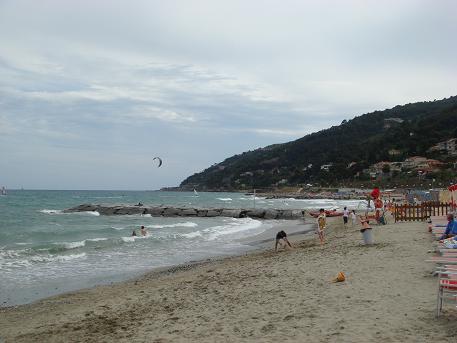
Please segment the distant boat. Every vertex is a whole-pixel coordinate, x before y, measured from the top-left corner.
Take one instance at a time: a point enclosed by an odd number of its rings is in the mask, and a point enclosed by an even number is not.
[[[193,191],[195,196],[199,196],[198,192],[194,189]]]
[[[7,191],[5,187],[3,186],[1,190],[0,195],[4,195],[3,196],[7,195]]]

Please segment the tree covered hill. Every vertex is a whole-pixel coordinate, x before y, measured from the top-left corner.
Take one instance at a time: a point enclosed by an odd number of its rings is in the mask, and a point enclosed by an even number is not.
[[[293,186],[309,183],[323,182],[329,184],[341,181],[349,181],[360,176],[360,172],[371,164],[381,161],[401,161],[407,157],[417,155],[433,157],[427,150],[434,144],[457,136],[457,95],[443,100],[414,103],[365,114],[348,121],[344,120],[340,125],[313,133],[291,142],[269,146],[233,156],[185,179],[179,186],[184,189],[197,188],[201,190],[230,190],[250,188],[267,188],[280,185]]]

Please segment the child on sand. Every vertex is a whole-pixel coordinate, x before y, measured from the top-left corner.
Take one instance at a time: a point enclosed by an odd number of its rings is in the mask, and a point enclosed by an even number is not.
[[[359,216],[362,227],[362,229],[360,230],[362,233],[366,230],[371,230],[371,227],[370,227],[368,218],[366,217]]]
[[[326,227],[326,220],[325,211],[324,209],[320,209],[319,211],[319,215],[317,218],[317,225],[318,223],[317,229],[317,233],[319,237],[320,241],[321,246],[322,245],[325,243],[324,230]]]
[[[278,244],[279,244],[282,239],[284,242],[284,247],[286,247],[285,243],[287,243],[291,249],[292,247],[292,246],[288,240],[287,238],[287,234],[282,230],[283,231],[279,231],[276,236],[275,251],[277,251]]]
[[[356,218],[355,210],[352,210],[351,215],[350,213],[351,217],[352,227],[354,227],[356,223],[357,219]]]

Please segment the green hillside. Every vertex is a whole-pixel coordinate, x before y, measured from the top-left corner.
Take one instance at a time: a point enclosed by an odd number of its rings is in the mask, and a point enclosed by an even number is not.
[[[303,137],[291,142],[273,145],[233,156],[185,179],[179,187],[186,189],[231,190],[249,188],[254,184],[256,188],[267,188],[277,186],[293,186],[309,183],[324,183],[329,185],[344,181],[352,181],[365,177],[360,172],[376,162],[383,161],[403,161],[406,157],[418,155],[437,158],[436,153],[426,152],[432,145],[457,136],[457,96],[441,100],[409,104],[382,111],[377,111],[359,116],[327,129]],[[332,164],[328,171],[321,169],[321,165]],[[357,162],[352,167],[348,168],[350,162]]]

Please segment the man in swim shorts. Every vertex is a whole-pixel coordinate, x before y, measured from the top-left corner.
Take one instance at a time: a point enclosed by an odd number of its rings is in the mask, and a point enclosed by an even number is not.
[[[281,230],[276,235],[275,251],[276,253],[278,245],[280,241],[281,240],[282,240],[286,243],[292,248],[292,245],[290,243],[287,238],[287,233],[286,235],[285,231]]]

